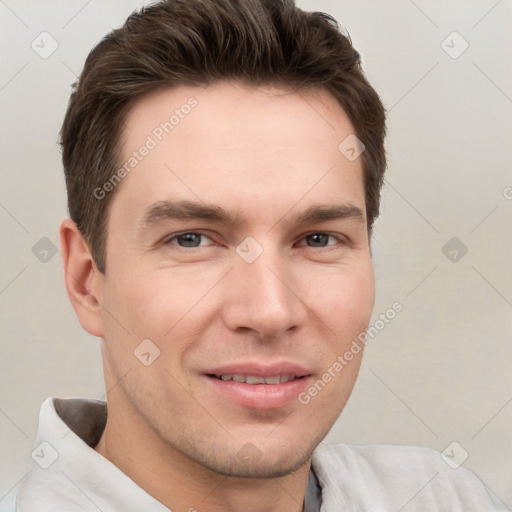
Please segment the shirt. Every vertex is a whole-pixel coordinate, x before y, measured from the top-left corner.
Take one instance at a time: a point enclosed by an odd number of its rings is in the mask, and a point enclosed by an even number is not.
[[[461,467],[455,469],[446,462],[438,451],[421,447],[382,445],[332,445],[320,444],[314,452],[305,503],[305,512],[503,512],[509,509],[494,496],[474,473]],[[16,500],[16,512],[169,512],[168,508],[147,493],[113,464],[93,449],[99,440],[106,424],[107,402],[83,398],[49,398],[42,403],[39,419],[39,426],[29,469],[20,486]]]

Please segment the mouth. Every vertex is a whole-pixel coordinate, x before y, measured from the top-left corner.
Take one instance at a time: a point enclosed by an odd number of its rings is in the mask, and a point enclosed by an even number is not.
[[[281,384],[295,380],[304,378],[304,375],[300,376],[292,374],[280,374],[263,377],[264,376],[241,374],[208,374],[208,377],[215,378],[222,381],[232,381],[240,383],[245,383],[251,385],[274,385]]]
[[[272,410],[279,409],[296,402],[299,394],[306,389],[313,375],[301,366],[292,364],[259,365],[257,364],[239,364],[211,370],[203,375],[207,382],[207,389],[211,391],[222,398],[222,404],[226,404],[226,400],[247,409],[260,410]]]

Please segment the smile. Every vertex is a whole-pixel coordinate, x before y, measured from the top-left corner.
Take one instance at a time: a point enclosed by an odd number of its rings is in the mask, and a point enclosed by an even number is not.
[[[294,373],[267,373],[263,376],[253,373],[230,373],[218,372],[204,374],[206,386],[205,393],[212,392],[216,395],[222,397],[222,402],[227,401],[238,405],[245,409],[260,410],[277,410],[297,402],[297,396],[307,388],[311,380],[311,375],[298,375]]]
[[[285,383],[295,379],[302,378],[297,376],[293,374],[283,374],[263,377],[254,375],[234,374],[224,374],[220,375],[209,375],[223,381],[234,381],[239,383],[243,383],[255,385],[262,384],[273,385]]]

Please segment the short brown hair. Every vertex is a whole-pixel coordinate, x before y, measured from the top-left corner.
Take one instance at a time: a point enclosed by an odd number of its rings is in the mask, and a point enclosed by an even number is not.
[[[363,162],[366,210],[369,235],[379,211],[380,195],[386,164],[384,144],[385,132],[385,110],[377,94],[365,78],[358,53],[353,47],[349,36],[342,33],[336,20],[325,13],[301,11],[291,0],[166,0],[132,13],[121,28],[112,31],[90,52],[81,75],[72,92],[60,136],[68,197],[69,214],[90,245],[93,258],[99,270],[105,273],[108,208],[115,190],[98,200],[94,191],[108,181],[119,165],[120,141],[126,113],[135,100],[162,86],[200,85],[222,80],[240,80],[255,86],[280,83],[300,90],[319,88],[326,90],[337,100],[349,117],[358,137],[364,143]]]

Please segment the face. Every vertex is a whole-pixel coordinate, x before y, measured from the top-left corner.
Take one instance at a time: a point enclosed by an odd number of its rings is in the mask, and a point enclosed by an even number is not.
[[[367,233],[361,157],[351,162],[337,148],[354,130],[348,118],[329,93],[319,91],[297,94],[284,89],[219,82],[205,89],[185,86],[155,92],[136,103],[127,116],[123,144],[122,164],[127,164],[110,206],[108,226],[106,274],[97,276],[102,319],[107,388],[116,388],[114,408],[135,414],[139,421],[123,427],[137,429],[141,437],[150,432],[164,447],[217,473],[234,476],[269,477],[287,474],[306,463],[345,405],[357,376],[362,351],[337,372],[335,364],[368,325],[374,300],[374,281]]]

